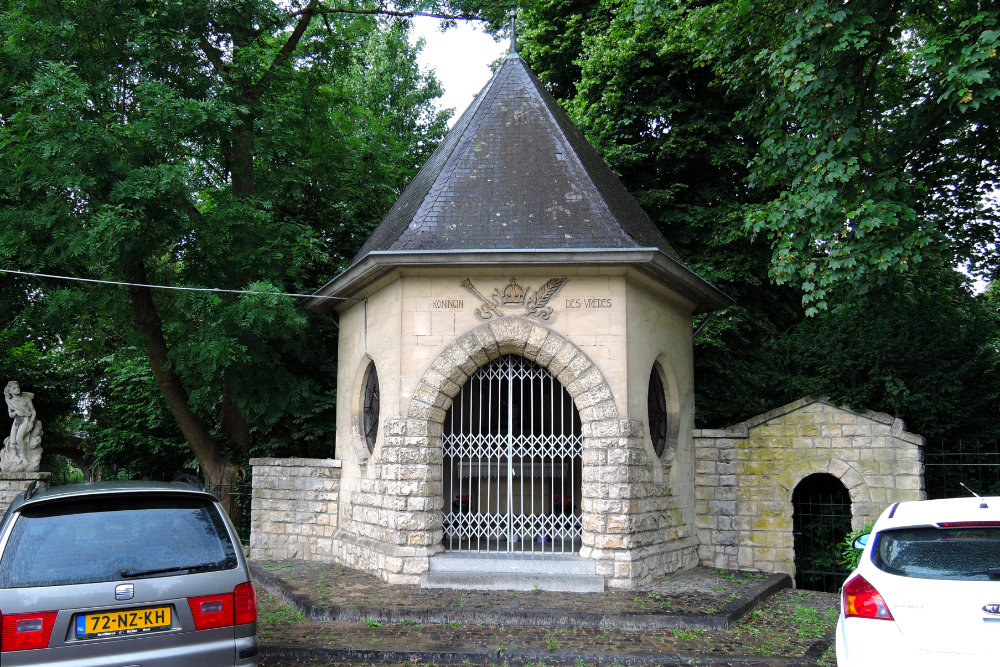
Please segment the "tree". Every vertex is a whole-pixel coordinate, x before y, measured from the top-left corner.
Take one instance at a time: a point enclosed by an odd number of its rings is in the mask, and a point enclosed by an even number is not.
[[[771,386],[782,388],[782,403],[807,395],[825,396],[858,409],[873,409],[902,417],[910,430],[928,438],[928,448],[963,439],[992,439],[1000,436],[1000,315],[986,303],[984,296],[970,294],[962,275],[949,269],[924,267],[913,273],[913,283],[891,285],[804,320],[789,329],[765,352],[766,362],[761,368]]]
[[[699,53],[685,28],[692,10],[682,2],[657,15],[638,18],[630,5],[576,1],[568,13],[565,0],[533,3],[522,15],[527,23],[520,52],[565,108],[689,266],[736,300],[736,305],[715,316],[695,342],[695,372],[698,395],[697,423],[708,426],[728,423],[773,407],[774,392],[762,385],[763,375],[757,372],[770,340],[801,317],[798,294],[791,288],[771,286],[766,276],[770,252],[764,240],[752,241],[741,220],[745,207],[760,201],[760,195],[746,187],[747,165],[757,149],[755,128],[733,118],[747,100],[726,90],[709,67],[698,63]]]
[[[790,3],[774,0],[725,0],[704,6],[693,26],[695,38],[727,88],[747,91],[750,102],[739,116],[756,127],[762,139],[749,175],[752,188],[774,188],[774,196],[747,211],[746,224],[773,245],[771,276],[775,281],[800,286],[808,315],[907,276],[925,262],[950,267],[965,265],[982,274],[995,273],[999,265],[1000,215],[996,187],[998,172],[998,99],[1000,95],[1000,25],[995,7],[979,0],[874,0],[842,2],[824,0]]]
[[[0,153],[0,267],[130,283],[128,287],[33,285],[29,289],[48,306],[50,331],[82,331],[96,359],[113,359],[109,367],[123,373],[122,356],[112,357],[123,345],[142,351],[165,406],[210,484],[230,484],[255,445],[307,436],[331,441],[335,344],[327,323],[298,309],[294,299],[268,293],[310,291],[329,278],[330,267],[347,260],[443,132],[446,116],[428,110],[439,86],[418,72],[403,22],[376,18],[377,9],[360,5],[337,11],[316,0],[305,3],[163,1],[82,3],[17,0],[0,9]],[[205,293],[156,290],[153,284],[213,287],[229,291]]]
[[[694,343],[698,425],[714,427],[739,421],[809,394],[903,417],[911,427],[931,438],[996,432],[997,427],[998,322],[947,263],[924,263],[902,275],[879,275],[880,289],[858,294],[846,289],[828,297],[830,308],[806,319],[796,282],[774,285],[767,276],[773,253],[769,239],[744,225],[744,218],[783,196],[780,182],[751,178],[760,167],[761,144],[774,120],[748,112],[759,104],[758,90],[767,87],[766,72],[747,63],[738,88],[701,59],[704,3],[659,3],[656,11],[636,11],[640,3],[575,2],[548,0],[534,3],[522,16],[530,21],[521,53],[546,83],[685,260],[698,273],[735,298],[737,304],[716,315]],[[584,28],[582,35],[554,36],[554,32]],[[715,3],[720,13],[731,5]]]

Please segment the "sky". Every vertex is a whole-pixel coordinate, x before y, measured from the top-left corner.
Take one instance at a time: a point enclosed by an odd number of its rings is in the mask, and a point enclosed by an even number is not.
[[[459,21],[457,26],[442,33],[440,29],[440,20],[417,16],[413,21],[414,30],[410,33],[412,41],[422,37],[427,41],[418,61],[423,70],[434,70],[444,89],[444,95],[436,102],[439,108],[454,108],[455,112],[451,120],[452,124],[471,102],[473,98],[489,80],[492,73],[488,65],[508,51],[508,41],[497,42],[489,35],[483,32],[478,21]]]

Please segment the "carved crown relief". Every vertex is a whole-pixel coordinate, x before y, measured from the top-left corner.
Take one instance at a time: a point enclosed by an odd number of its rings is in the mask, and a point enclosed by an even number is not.
[[[495,288],[491,297],[487,298],[474,286],[470,278],[466,278],[461,285],[474,294],[481,302],[481,306],[474,311],[479,319],[488,320],[494,317],[504,317],[505,313],[501,307],[523,307],[526,316],[548,320],[554,310],[547,304],[566,282],[566,277],[559,277],[551,278],[539,288],[532,293],[530,287],[522,287],[513,276],[503,289]]]

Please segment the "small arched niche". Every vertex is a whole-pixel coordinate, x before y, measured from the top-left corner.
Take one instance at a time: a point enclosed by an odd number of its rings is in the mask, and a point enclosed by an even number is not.
[[[797,588],[830,592],[838,592],[846,573],[839,563],[839,548],[842,541],[852,528],[851,498],[847,489],[837,477],[826,473],[817,473],[806,476],[796,486],[792,494],[793,514],[793,532],[795,563],[795,584]]]

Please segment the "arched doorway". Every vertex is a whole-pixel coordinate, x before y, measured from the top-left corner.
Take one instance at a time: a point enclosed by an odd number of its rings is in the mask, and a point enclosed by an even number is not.
[[[544,367],[518,355],[503,355],[478,370],[464,385],[446,414],[443,426],[443,490],[445,501],[443,528],[445,549],[453,551],[552,553],[578,552],[581,542],[580,499],[583,440],[579,413],[566,389]]]
[[[838,592],[847,573],[839,563],[839,545],[851,529],[851,499],[848,491],[840,480],[830,474],[818,473],[803,478],[795,488],[792,495],[794,548],[796,573],[795,582],[797,588],[830,592]]]

